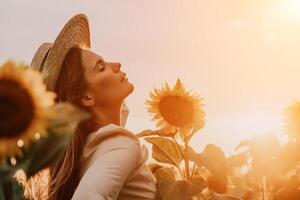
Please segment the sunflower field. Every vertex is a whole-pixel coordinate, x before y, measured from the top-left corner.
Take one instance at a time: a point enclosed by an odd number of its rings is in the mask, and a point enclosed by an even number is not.
[[[295,200],[300,199],[300,161],[300,142],[299,138],[300,134],[300,102],[296,101],[285,109],[286,132],[289,136],[289,141],[282,146],[274,135],[266,135],[255,137],[253,139],[242,141],[236,148],[236,154],[226,157],[222,149],[214,144],[207,144],[202,152],[195,152],[189,143],[194,134],[198,134],[205,123],[202,99],[197,95],[187,91],[179,79],[172,90],[167,83],[160,90],[155,88],[150,94],[150,99],[146,101],[148,108],[148,112],[154,115],[152,119],[156,124],[158,130],[154,131],[150,130],[146,130],[140,133],[138,137],[143,137],[148,143],[152,144],[152,156],[156,163],[150,164],[151,169],[157,180],[158,194],[157,199],[168,199],[172,200],[191,199],[195,200],[216,199],[273,200]]]
[[[296,200],[300,200],[300,102],[295,101],[285,109],[285,130],[290,139],[284,144],[280,144],[277,138],[273,135],[258,136],[248,140],[241,141],[236,148],[236,154],[226,157],[221,147],[214,144],[207,144],[202,152],[196,152],[190,144],[194,135],[200,133],[205,124],[204,102],[200,96],[187,91],[179,78],[173,88],[166,83],[160,90],[156,88],[150,93],[150,97],[146,102],[147,109],[156,125],[156,130],[146,129],[137,135],[152,146],[152,157],[156,162],[148,164],[157,182],[157,200]],[[0,68],[0,199],[41,199],[30,194],[31,186],[48,187],[42,183],[33,183],[31,177],[38,175],[49,166],[52,162],[60,157],[68,142],[76,123],[88,118],[88,114],[67,103],[55,103],[55,93],[47,91],[40,74],[26,66],[9,61]],[[22,188],[25,182],[29,188]]]

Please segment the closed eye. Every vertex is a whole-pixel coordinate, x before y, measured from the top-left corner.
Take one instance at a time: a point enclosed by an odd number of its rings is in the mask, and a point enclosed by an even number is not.
[[[101,72],[105,70],[105,66],[100,65],[100,68],[99,66],[98,71],[102,71]]]
[[[96,71],[101,71],[101,72],[105,70],[104,60],[100,59],[102,60],[100,60],[97,62],[95,67]]]

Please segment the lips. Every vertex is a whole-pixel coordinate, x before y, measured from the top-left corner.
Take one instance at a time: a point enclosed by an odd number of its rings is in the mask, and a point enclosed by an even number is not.
[[[126,73],[125,73],[121,80],[122,81],[124,81],[126,77]]]

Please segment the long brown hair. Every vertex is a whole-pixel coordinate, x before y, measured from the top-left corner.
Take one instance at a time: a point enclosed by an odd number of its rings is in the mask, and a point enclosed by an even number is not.
[[[82,151],[88,134],[94,130],[91,120],[87,120],[78,124],[65,151],[63,156],[50,168],[50,178],[48,192],[48,200],[66,200],[71,199],[76,188],[80,180],[80,163]],[[84,69],[81,60],[81,49],[78,47],[73,47],[69,51],[64,60],[58,81],[56,85],[57,101],[62,101],[71,103],[83,109],[89,111],[80,103],[83,96],[83,92],[87,87],[87,82],[84,77]]]

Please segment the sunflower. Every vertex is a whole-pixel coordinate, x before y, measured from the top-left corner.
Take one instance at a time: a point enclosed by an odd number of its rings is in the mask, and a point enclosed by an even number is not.
[[[285,126],[287,133],[291,136],[300,136],[300,102],[298,101],[294,101],[292,104],[285,109]]]
[[[203,104],[201,103],[202,99],[198,95],[194,94],[189,94],[192,92],[187,92],[184,86],[178,78],[177,81],[173,89],[172,90],[166,82],[164,86],[163,85],[161,90],[155,88],[154,91],[150,92],[150,99],[146,101],[148,112],[154,115],[151,120],[156,122],[156,126],[167,132],[166,130],[169,130],[169,132],[174,132],[176,129],[179,133],[181,138],[184,140],[193,134],[204,126],[204,112],[202,109]]]
[[[27,147],[34,139],[37,133],[45,135],[48,120],[53,114],[50,109],[50,106],[54,105],[55,93],[46,91],[46,87],[43,83],[42,76],[38,72],[25,68],[27,66],[21,65],[17,65],[11,61],[7,61],[0,69],[0,158],[16,155],[20,155],[21,152],[19,147]]]

